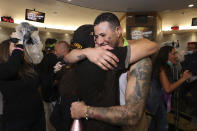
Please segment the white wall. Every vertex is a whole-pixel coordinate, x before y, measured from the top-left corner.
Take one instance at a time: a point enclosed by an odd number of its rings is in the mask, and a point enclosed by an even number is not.
[[[187,44],[188,42],[192,42],[197,41],[197,32],[189,32],[185,33],[181,33],[175,34],[164,35],[163,37],[163,41],[175,41],[179,40],[180,46],[179,50],[186,50]]]
[[[58,40],[56,41],[67,41],[69,44],[72,38],[72,34],[58,33],[50,32],[40,31],[39,34],[41,40],[44,45],[46,39],[49,38],[54,38]],[[14,28],[4,27],[0,26],[0,42],[9,38],[9,36],[13,31],[14,33]]]
[[[197,18],[197,8],[188,8],[190,9],[185,9],[172,11],[168,11],[160,12],[159,15],[161,16],[162,22],[162,30],[173,26],[186,27],[191,27],[192,22],[192,18]],[[185,50],[188,42],[197,41],[197,30],[187,30],[183,32],[182,31],[172,32],[164,33],[163,31],[163,35],[159,41],[159,43],[161,43],[167,41],[175,41],[179,40],[180,44],[180,46],[179,50]]]
[[[179,10],[169,11],[171,10],[160,12],[159,15],[161,16],[162,20],[162,30],[164,30],[168,29],[173,26],[179,26],[180,28],[181,29],[187,27],[191,28],[192,26],[191,27],[192,22],[192,18],[197,18],[197,8],[188,8],[186,9]],[[196,28],[197,30],[197,27]]]

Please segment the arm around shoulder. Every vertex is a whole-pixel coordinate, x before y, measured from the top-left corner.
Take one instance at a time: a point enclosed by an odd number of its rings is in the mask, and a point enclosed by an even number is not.
[[[86,58],[93,63],[97,65],[103,69],[106,70],[109,68],[110,69],[112,69],[112,66],[108,63],[110,63],[116,67],[117,66],[116,61],[118,61],[118,59],[114,54],[107,50],[100,47],[96,47],[98,48],[91,48],[79,49],[75,49],[71,51],[68,55],[64,56],[64,60],[68,63],[77,63],[77,62]]]
[[[151,55],[155,53],[159,50],[159,45],[156,43],[147,39],[143,38],[143,39],[136,40],[132,40],[128,41],[130,45],[131,52],[130,63],[133,63],[141,59]]]
[[[126,90],[126,104],[121,106],[103,107],[90,107],[88,111],[88,117],[92,118],[93,119],[99,120],[123,126],[136,126],[141,119],[144,112],[146,100],[150,86],[151,74],[152,69],[150,68],[152,67],[151,60],[147,58],[145,58],[130,67],[130,70],[128,82]],[[72,103],[71,112],[73,118],[78,118],[85,117],[87,112],[87,106],[83,103],[78,102],[73,104]]]
[[[75,49],[70,52],[65,56],[64,57],[64,61],[66,61],[68,63],[76,63],[81,60],[85,59],[86,57],[84,54],[84,49]]]

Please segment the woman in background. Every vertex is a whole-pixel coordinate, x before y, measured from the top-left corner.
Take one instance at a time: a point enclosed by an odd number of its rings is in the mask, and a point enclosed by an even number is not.
[[[19,40],[16,34],[14,34],[11,39],[3,41],[0,45],[0,91],[2,92],[4,101],[3,108],[4,131],[45,131],[45,118],[43,106],[40,96],[38,92],[39,80],[37,74],[32,67],[30,63],[28,63],[26,57],[26,53],[23,48],[23,42],[19,41]]]
[[[187,70],[183,73],[182,77],[180,77],[177,69],[175,66],[177,63],[178,59],[177,52],[174,47],[170,46],[165,46],[161,48],[160,49],[157,55],[153,64],[152,84],[150,92],[147,103],[147,108],[149,112],[153,115],[149,129],[149,131],[168,131],[167,112],[169,112],[171,108],[171,95],[174,90],[181,86],[181,84],[185,82],[188,79],[192,77],[192,74]]]

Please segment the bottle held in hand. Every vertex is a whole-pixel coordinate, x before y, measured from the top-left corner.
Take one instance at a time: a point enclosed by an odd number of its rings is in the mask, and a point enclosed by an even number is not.
[[[83,127],[82,126],[81,120],[77,119],[76,118],[73,122],[72,127],[71,125],[71,130],[69,131],[83,131]]]

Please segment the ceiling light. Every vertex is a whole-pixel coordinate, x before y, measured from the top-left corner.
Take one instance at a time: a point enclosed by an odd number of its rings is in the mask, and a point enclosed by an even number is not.
[[[73,0],[68,0],[68,2],[71,2]]]
[[[188,5],[188,7],[193,7],[194,5],[195,4],[192,4]]]

